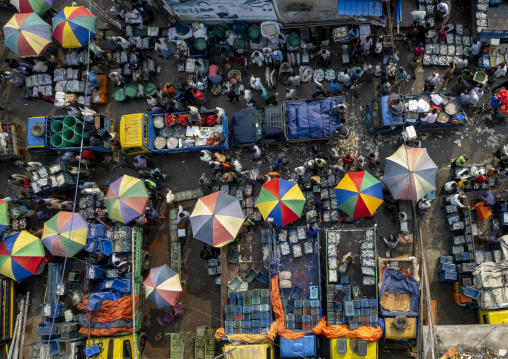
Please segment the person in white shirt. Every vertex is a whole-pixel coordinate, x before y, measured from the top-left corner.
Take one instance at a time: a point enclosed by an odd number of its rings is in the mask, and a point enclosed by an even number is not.
[[[442,18],[448,16],[449,12],[449,5],[444,2],[442,2],[437,5],[438,14],[436,14]]]
[[[459,194],[454,194],[446,197],[446,201],[448,204],[455,205],[461,208],[471,208],[468,206],[466,206],[461,203],[461,199],[465,199],[466,197],[465,195]]]
[[[470,50],[470,61],[471,59],[474,63],[475,62],[478,60],[480,51],[481,49],[482,43],[479,39],[475,39],[471,45]]]
[[[176,48],[178,52],[181,56],[185,56],[187,55],[187,51],[188,47],[186,42],[181,40],[178,40],[176,43]]]
[[[243,171],[244,171],[245,168],[243,164],[238,160],[234,160],[233,165],[236,172],[239,173]]]
[[[505,76],[507,72],[507,68],[505,63],[503,62],[499,64],[491,79],[492,79],[492,82],[494,82],[500,78]]]
[[[362,55],[366,57],[369,55],[371,46],[373,45],[373,41],[370,35],[366,37],[361,41],[361,44],[363,48]]]
[[[448,181],[450,182],[445,183],[444,187],[443,187],[446,192],[450,194],[456,192],[458,186],[457,182],[453,181]]]
[[[273,62],[272,55],[272,49],[270,48],[263,48],[263,54],[265,61],[266,64],[272,63]]]
[[[122,75],[118,72],[114,71],[109,74],[109,78],[118,86],[121,86],[122,84]]]
[[[474,89],[478,97],[478,99],[481,99],[484,95],[485,94],[483,89],[483,85],[478,86],[480,87],[475,87]]]
[[[264,62],[264,58],[263,54],[259,51],[254,51],[251,56],[251,65],[254,63],[258,65],[260,67],[262,66]]]
[[[468,92],[463,91],[460,95],[461,103],[462,105],[466,105],[469,104],[470,100],[470,95],[466,93]]]
[[[425,123],[431,124],[435,122],[437,118],[437,110],[435,109],[433,109],[431,113],[428,113],[426,117],[422,119],[422,122],[427,122]]]
[[[440,81],[439,74],[435,72],[433,72],[431,78],[430,77],[429,81],[432,86],[436,86]]]
[[[318,65],[330,66],[330,53],[328,50],[322,49],[320,52],[321,59],[320,60],[318,63]]]
[[[112,37],[117,44],[117,46],[121,47],[123,50],[127,50],[129,48],[130,44],[125,38],[118,36],[114,36]]]
[[[418,209],[420,213],[427,213],[430,207],[431,207],[431,203],[429,199],[426,197],[422,197],[419,202],[418,205]]]
[[[263,85],[261,79],[258,77],[255,78],[253,75],[250,80],[250,86],[253,90],[258,91],[262,91],[263,87]]]
[[[295,168],[295,171],[298,176],[302,177],[304,176],[306,171],[304,166],[300,166]]]
[[[467,68],[468,62],[466,59],[460,59],[460,58],[455,61],[456,69],[462,69]]]
[[[250,90],[243,90],[245,91],[240,91],[241,96],[242,95],[246,102],[247,107],[253,107],[254,103],[253,97],[252,95],[252,91]]]
[[[214,112],[217,116],[217,123],[220,124],[221,124],[225,115],[225,113],[224,109],[220,108],[221,107],[216,107],[214,110]]]
[[[296,91],[295,89],[291,89],[287,88],[286,91],[286,99],[289,100],[294,100],[296,96],[295,95]]]
[[[177,220],[177,225],[183,220],[187,221],[190,217],[190,213],[188,211],[184,211],[183,207],[180,204],[179,208]]]
[[[170,56],[172,54],[168,47],[167,43],[166,43],[164,38],[160,38],[155,42],[154,49],[159,55],[160,56],[162,56],[166,58]]]
[[[289,81],[290,81],[292,86],[299,88],[300,87],[301,79],[299,75],[295,74],[290,77],[289,76]]]

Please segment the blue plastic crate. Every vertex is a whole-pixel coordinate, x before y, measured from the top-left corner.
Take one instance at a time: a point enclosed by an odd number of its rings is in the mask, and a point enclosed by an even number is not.
[[[373,315],[369,315],[369,322],[376,322],[377,324],[379,317],[378,319],[378,315],[376,314],[371,314]]]
[[[244,314],[243,313],[242,319],[245,320],[251,320],[252,318],[251,319],[251,314],[246,314],[248,313]]]
[[[94,310],[99,309],[102,305],[102,299],[91,298],[90,300],[89,298],[86,308],[89,310]]]
[[[102,245],[101,240],[97,239],[93,238],[95,239],[90,239],[85,247],[85,250],[89,252],[98,252],[102,251]]]
[[[243,306],[242,308],[242,312],[246,314],[250,314],[252,312],[252,308],[249,304],[248,306]]]
[[[251,328],[251,321],[249,320],[243,320],[242,323],[242,329],[247,328]]]
[[[369,303],[369,307],[372,308],[376,308],[378,307],[378,303],[377,299],[368,299]]]
[[[291,298],[297,300],[300,298],[302,291],[303,293],[303,288],[297,285],[294,285],[291,292],[290,297]]]
[[[43,323],[38,323],[38,336],[42,338],[40,339],[47,340],[50,338],[50,337],[54,339],[60,338],[60,335],[57,334],[58,330],[58,326],[55,325],[51,325],[51,322],[41,322]]]
[[[50,355],[58,355],[60,351],[59,348],[59,344],[60,340],[58,339],[56,340],[52,340],[48,341],[48,343],[49,351]]]
[[[340,284],[344,285],[348,285],[350,281],[350,277],[348,276],[341,276],[340,279]]]
[[[353,316],[354,314],[354,303],[351,301],[345,301],[347,302],[343,302],[344,312],[345,312],[345,316]]]
[[[311,307],[314,308],[319,308],[320,306],[320,301],[318,300],[311,300]]]
[[[251,327],[260,327],[261,321],[259,320],[251,320]]]
[[[260,314],[260,319],[263,320],[265,319],[268,320],[270,319],[270,312],[262,312],[258,313]]]
[[[271,302],[271,298],[267,297],[261,297],[261,301],[260,304],[264,304],[269,305]]]
[[[268,319],[262,319],[260,323],[261,323],[261,327],[263,328],[264,327],[269,327],[270,325],[270,320]]]
[[[259,312],[253,312],[251,315],[251,320],[260,320],[261,318],[261,313]]]
[[[336,303],[335,302],[334,307],[335,312],[341,312],[343,309],[343,303],[338,304]]]
[[[231,292],[233,293],[229,293],[229,304],[233,306],[237,304],[237,293],[235,292]]]
[[[451,256],[442,256],[440,257],[439,258],[439,264],[446,263],[453,263],[453,257]]]
[[[305,323],[310,323],[311,319],[311,315],[310,315],[304,314],[306,315],[302,315],[302,322]]]
[[[361,309],[360,308],[356,309],[355,307],[354,311],[354,315],[356,316],[360,316],[361,312]]]
[[[299,308],[303,307],[303,301],[301,300],[295,300],[294,302],[294,306],[295,308]]]
[[[446,271],[444,272],[439,273],[439,281],[442,282],[448,282],[457,280],[458,274],[457,276],[457,272]]]
[[[98,344],[94,344],[96,345],[93,345],[84,349],[84,353],[87,358],[91,357],[100,353],[101,351],[101,350]]]
[[[270,305],[268,304],[261,304],[260,307],[260,311],[263,312],[268,312],[270,309]]]
[[[106,295],[105,300],[116,301],[122,298],[123,296],[123,294],[115,290],[111,290],[107,296]]]
[[[229,327],[226,327],[225,329],[225,333],[226,335],[230,335],[234,334],[234,329]]]
[[[368,316],[369,314],[370,313],[368,308],[361,308],[360,311],[360,315],[363,316]]]
[[[103,253],[107,255],[109,255],[113,253],[113,246],[112,241],[108,240],[104,240],[103,242],[102,240]]]
[[[355,309],[357,309],[361,307],[361,305],[360,300],[354,300],[352,301]]]
[[[127,278],[123,278],[125,279],[114,279],[111,287],[121,292],[127,293],[125,292],[130,292],[131,288],[131,279]]]
[[[439,264],[439,269],[441,272],[448,271],[456,271],[456,266],[455,264],[445,263],[441,263],[443,264]]]
[[[472,287],[467,286],[463,288],[463,291],[464,295],[472,298],[476,300],[479,296],[480,295],[480,291]]]
[[[255,327],[251,328],[251,334],[261,334],[261,328],[259,327]]]
[[[369,326],[374,328],[378,328],[378,322],[371,322],[370,321]]]
[[[286,328],[290,330],[294,330],[295,328],[295,322],[286,322],[285,324]]]
[[[463,252],[461,253],[462,259],[462,261],[469,261],[470,259],[470,252]]]
[[[349,328],[350,330],[354,330],[359,328],[359,323],[357,322],[350,322],[349,324]]]
[[[238,314],[243,313],[243,306],[237,305],[233,307],[233,310],[234,314]]]
[[[343,322],[341,321],[335,321],[334,324],[337,325],[343,325]]]
[[[310,291],[309,297],[311,300],[315,300],[319,299],[319,287],[317,286],[310,286],[309,289],[309,293]]]
[[[286,314],[286,320],[289,322],[294,322],[295,320],[295,318],[294,314]]]
[[[87,273],[86,277],[89,279],[102,279],[105,277],[105,273],[104,266],[102,265],[87,265]]]
[[[363,308],[369,308],[369,300],[367,299],[361,299],[360,302],[360,307]]]
[[[254,312],[259,313],[261,310],[261,305],[259,304],[254,304],[256,305],[251,305],[251,312],[254,313]]]
[[[266,274],[262,272],[258,272],[255,278],[257,280],[265,284],[268,284],[269,280],[269,276]]]

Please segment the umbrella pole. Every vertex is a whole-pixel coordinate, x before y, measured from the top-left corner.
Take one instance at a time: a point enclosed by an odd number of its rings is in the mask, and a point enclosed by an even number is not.
[[[136,289],[135,280],[136,263],[135,256],[135,242],[134,238],[135,238],[137,232],[133,230],[131,237],[131,261],[132,265],[131,272],[131,293],[132,309],[133,331],[133,339],[134,353],[134,357],[137,358],[139,353],[138,352],[137,340],[136,331],[136,316],[135,293],[135,287]],[[141,296],[138,292],[138,300],[141,300]]]

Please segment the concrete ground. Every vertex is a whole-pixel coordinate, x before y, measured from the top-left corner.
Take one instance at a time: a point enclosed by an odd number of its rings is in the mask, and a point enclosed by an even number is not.
[[[168,353],[169,339],[165,335],[159,343],[154,341],[153,336],[160,332],[173,332],[192,329],[199,325],[217,326],[220,319],[220,309],[217,305],[220,289],[206,273],[206,265],[199,258],[200,246],[190,242],[184,253],[184,270],[188,275],[184,284],[185,291],[182,298],[189,308],[181,320],[161,328],[155,319],[163,312],[148,304],[146,308],[144,323],[149,334],[144,358],[166,358]],[[506,143],[508,135],[505,124],[494,121],[483,122],[471,116],[465,127],[454,130],[428,132],[420,134],[420,139],[439,168],[436,185],[439,189],[448,178],[450,160],[464,153],[468,155],[471,163],[483,163],[490,158],[490,152]],[[437,257],[449,253],[450,234],[445,230],[442,210],[438,207],[438,201],[434,201],[432,210],[425,217],[419,217],[422,228],[422,243],[425,250],[429,272],[431,297],[438,300],[437,315],[439,324],[474,324],[476,320],[474,312],[457,306],[453,303],[451,285],[438,283],[436,265]],[[336,147],[343,153],[364,156],[374,151],[380,151],[381,165],[368,170],[377,176],[382,176],[385,158],[393,153],[402,143],[400,135],[372,136],[367,133],[364,118],[364,106],[376,97],[375,88],[379,82],[378,78],[373,83],[360,88],[360,96],[355,98],[350,90],[344,93],[348,107],[348,125],[351,132],[349,139],[329,141],[326,148]],[[175,192],[197,188],[200,173],[210,174],[208,165],[200,161],[197,153],[151,156],[154,162],[169,174],[164,185]],[[64,114],[64,112],[40,100],[21,98],[19,89],[10,84],[5,88],[0,88],[0,105],[10,111],[0,111],[0,120],[8,119],[24,126],[27,117],[44,114]],[[265,155],[261,161],[253,163],[247,150],[233,147],[228,154],[233,158],[238,159],[248,167],[256,166],[266,173],[277,156],[284,156],[289,162],[282,175],[300,165],[311,156],[310,145],[301,143],[295,144],[286,143],[275,147],[263,148]],[[27,328],[28,343],[38,341],[35,324],[39,321],[42,299],[40,289],[46,278],[34,277],[20,283],[20,292],[30,290],[33,296]],[[146,244],[151,249],[153,266],[168,263],[168,223],[163,227],[149,229]],[[121,115],[144,111],[148,105],[144,99],[135,99],[120,103],[112,101],[106,106],[97,106],[96,110],[112,118],[118,126]],[[154,55],[154,59],[161,65],[161,71],[156,78],[159,85],[175,81],[184,74],[176,72],[175,60],[165,60]],[[111,163],[111,158],[106,157],[105,162],[92,175],[101,184],[118,177],[127,170],[114,168]],[[377,223],[381,235],[386,236],[397,231],[396,227],[382,209],[372,218],[360,224],[366,226]],[[405,84],[402,93],[420,93],[423,89],[423,81],[433,71],[443,73],[445,69],[426,67],[414,79]],[[222,107],[231,116],[235,111],[244,107],[243,102],[229,104],[223,96],[215,97],[207,95],[207,108]],[[397,42],[401,66],[407,67],[410,55],[402,42]],[[0,174],[21,173],[22,168],[10,163],[0,163]],[[297,90],[298,98],[309,99],[315,90],[311,82]],[[337,45],[327,47],[332,53],[332,68],[342,68]],[[14,193],[14,189],[7,184],[6,176],[0,176],[0,194],[7,196]],[[4,59],[12,56],[12,52],[0,45],[0,68],[5,70]],[[264,78],[264,68],[250,67],[244,79],[254,75]],[[285,88],[278,84],[276,90],[269,92],[277,95],[279,103],[283,103]],[[7,11],[0,11],[0,22],[5,23],[12,14]],[[46,163],[52,160],[50,156],[37,156],[33,158]],[[385,247],[378,241],[379,255],[385,256]],[[380,350],[380,357],[390,357],[394,355]],[[259,95],[255,94],[258,107],[263,103]],[[377,61],[373,56],[369,56],[367,63],[373,63]],[[317,59],[313,59],[310,66],[317,67]],[[212,61],[218,60],[216,52],[212,56]],[[456,83],[455,79],[448,86],[448,90]],[[325,83],[325,89],[329,90],[329,84]],[[234,63],[231,68],[239,68]]]

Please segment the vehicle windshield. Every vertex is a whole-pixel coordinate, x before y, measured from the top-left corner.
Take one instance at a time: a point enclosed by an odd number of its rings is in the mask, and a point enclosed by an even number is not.
[[[261,140],[264,136],[265,132],[265,117],[264,110],[262,109],[256,109],[254,113],[254,118],[255,130],[256,138],[257,140]]]

